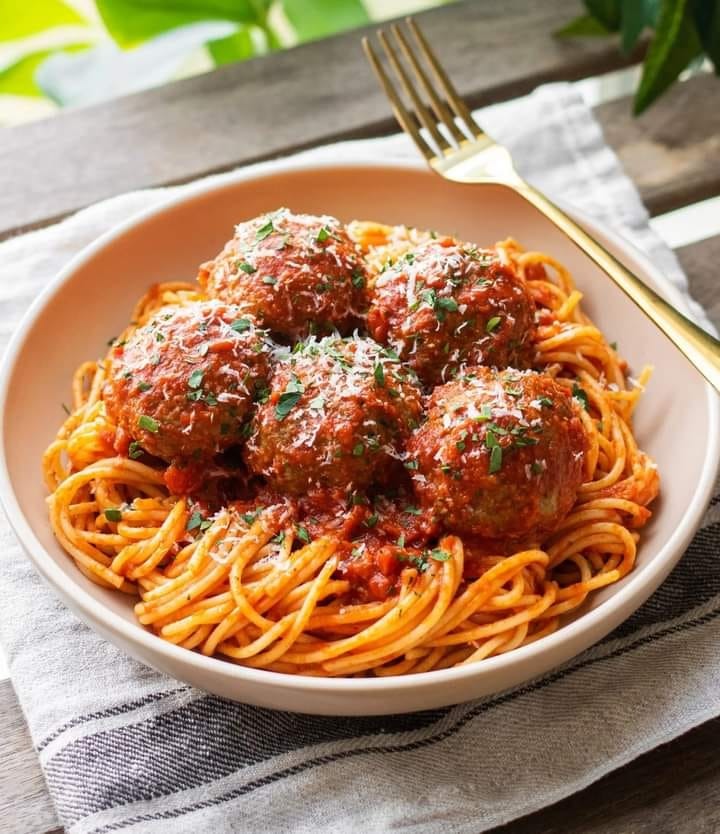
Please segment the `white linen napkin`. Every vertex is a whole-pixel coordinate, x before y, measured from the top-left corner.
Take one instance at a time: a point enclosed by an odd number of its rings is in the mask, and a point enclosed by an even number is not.
[[[103,834],[107,832],[254,832],[332,834],[348,830],[476,834],[563,798],[655,746],[720,713],[720,494],[716,494],[701,528],[680,565],[650,601],[610,637],[548,675],[510,691],[467,704],[410,715],[375,718],[325,718],[270,711],[228,702],[174,681],[130,659],[74,618],[35,574],[3,520],[1,526],[0,580],[4,589],[0,625],[11,674],[62,823],[71,834]],[[614,227],[645,251],[683,293],[688,286],[672,252],[652,233],[644,207],[579,94],[569,85],[550,85],[524,99],[481,112],[482,122],[511,150],[522,173],[550,195],[560,197]],[[183,192],[183,186],[122,195],[94,206],[57,225],[0,244],[0,341],[4,345],[32,298],[70,258],[101,233],[140,210]],[[307,160],[376,155],[380,159],[406,158],[416,152],[403,135],[318,148],[303,155]],[[272,162],[254,166],[258,171],[272,169]]]

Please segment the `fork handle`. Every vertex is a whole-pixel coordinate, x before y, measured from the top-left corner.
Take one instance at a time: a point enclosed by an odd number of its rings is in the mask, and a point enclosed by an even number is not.
[[[527,183],[524,182],[515,189],[559,228],[596,264],[601,268],[656,325],[719,393],[720,391],[720,342],[679,312],[628,269],[563,211],[545,196]]]

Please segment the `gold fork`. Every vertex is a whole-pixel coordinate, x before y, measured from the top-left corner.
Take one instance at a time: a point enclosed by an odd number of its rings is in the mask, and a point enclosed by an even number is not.
[[[684,316],[645,284],[548,198],[520,177],[515,169],[510,153],[482,130],[461,98],[414,20],[408,17],[407,23],[416,47],[415,51],[397,24],[391,27],[395,47],[381,29],[377,33],[379,42],[412,106],[408,110],[367,37],[362,40],[364,50],[403,130],[410,136],[433,170],[445,178],[456,182],[501,184],[513,190],[534,206],[564,233],[629,296],[711,384],[720,392],[720,342]],[[435,79],[434,85],[418,56],[419,52]],[[418,90],[418,84],[429,100],[431,112]],[[417,80],[415,85],[406,70],[408,65]],[[403,54],[405,65],[398,56],[398,50]]]

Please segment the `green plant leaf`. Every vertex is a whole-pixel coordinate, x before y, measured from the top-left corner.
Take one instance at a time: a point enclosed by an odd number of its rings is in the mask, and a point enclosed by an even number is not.
[[[96,5],[109,32],[118,45],[123,48],[134,46],[167,31],[193,23],[211,21],[229,21],[248,24],[254,23],[263,25],[271,0],[96,0]]]
[[[287,18],[293,27],[300,41],[306,41],[321,38],[342,31],[367,24],[370,19],[364,6],[360,0],[282,0],[282,7]]]
[[[659,17],[662,3],[662,0],[642,0],[645,21],[646,25],[653,29],[657,27]]]
[[[656,28],[661,6],[661,0],[624,0],[621,7],[621,32],[622,36],[621,45],[624,52],[628,53],[632,51],[645,27]]]
[[[89,48],[91,44],[77,44],[59,49],[43,50],[29,54],[0,70],[0,94],[6,94],[33,97],[44,97],[43,91],[35,79],[37,69],[49,56],[58,52],[78,52]]]
[[[248,59],[254,56],[257,52],[250,27],[244,26],[235,33],[227,37],[208,42],[207,47],[216,66],[220,66]]]
[[[600,36],[606,36],[612,33],[605,25],[595,18],[589,15],[581,15],[554,33],[558,37]]]
[[[696,27],[703,47],[714,66],[715,74],[720,76],[720,0],[695,0],[694,14]]]
[[[642,112],[663,92],[673,83],[690,62],[702,52],[702,46],[693,20],[691,0],[663,0],[656,31],[644,62],[642,77],[635,96],[634,111],[636,115]]]
[[[0,73],[0,94],[6,94],[36,97],[43,97],[43,91],[35,84],[34,75],[37,68],[54,50],[44,50],[26,56],[12,64]]]
[[[622,49],[626,54],[631,52],[635,46],[646,24],[646,17],[645,0],[625,0],[621,9],[621,45]]]
[[[591,16],[601,23],[610,31],[618,31],[621,23],[621,0],[584,0],[585,6]],[[623,2],[628,2],[628,0],[623,0]]]
[[[78,55],[54,53],[36,71],[36,81],[46,95],[61,106],[82,106],[164,84],[175,78],[187,58],[210,41],[228,37],[236,30],[237,24],[227,21],[212,21],[192,24],[166,32],[133,49],[123,50],[110,41],[106,41]]]
[[[0,0],[0,42],[15,40],[62,25],[70,25],[84,24],[88,22],[75,9],[60,0]]]

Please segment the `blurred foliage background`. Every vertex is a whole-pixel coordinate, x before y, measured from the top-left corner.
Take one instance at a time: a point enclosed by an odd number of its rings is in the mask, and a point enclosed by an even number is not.
[[[446,3],[453,0],[0,0],[0,125],[9,125],[52,114],[61,107],[86,105],[133,92],[359,26]],[[613,37],[621,51],[630,52],[642,41],[647,47],[635,98],[635,112],[639,114],[680,77],[689,72],[708,70],[720,74],[720,0],[578,0],[579,16],[554,34],[560,38]]]
[[[685,73],[706,70],[720,76],[720,0],[582,0],[586,11],[555,34],[561,37],[600,37],[619,34],[620,49],[627,54],[633,51],[643,35],[649,34],[647,50],[643,61],[642,74],[635,93],[634,114],[640,114]]]
[[[0,0],[0,125],[9,125],[49,115],[61,107],[85,105],[147,88],[355,27],[439,5],[451,0]]]

